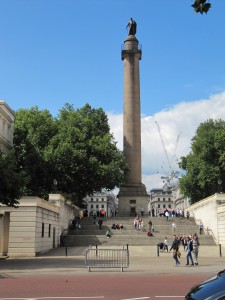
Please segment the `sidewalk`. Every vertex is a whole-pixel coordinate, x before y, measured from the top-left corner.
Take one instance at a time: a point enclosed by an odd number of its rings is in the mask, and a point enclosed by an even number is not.
[[[175,267],[175,263],[171,253],[160,253],[159,257],[157,256],[156,247],[152,249],[154,256],[146,255],[134,256],[134,249],[130,249],[129,267],[122,273],[119,268],[109,269],[100,268],[92,269],[90,273],[85,265],[85,247],[72,247],[67,249],[67,257],[65,254],[65,248],[60,248],[54,249],[34,258],[17,258],[15,259],[11,258],[0,261],[0,273],[6,277],[11,276],[17,277],[22,276],[36,276],[54,274],[54,276],[61,275],[72,275],[105,274],[111,274],[144,275],[142,274],[151,275],[169,275],[173,274],[190,275],[205,275],[209,277],[216,274],[225,268],[225,257],[199,257],[199,266],[186,266],[186,252],[182,252],[181,261],[181,267]]]
[[[75,256],[85,256],[85,251],[89,248],[85,247],[60,247],[48,251],[40,255],[39,257],[53,257],[58,256],[56,257]],[[157,247],[155,246],[128,246],[130,257],[135,257],[156,258],[158,255]],[[199,256],[200,258],[205,257],[212,258],[216,258],[220,257],[220,251],[219,246],[201,246],[199,249]],[[122,249],[123,247],[108,246],[98,246],[99,249],[103,248],[112,249],[117,248]],[[222,247],[221,252],[222,256],[225,257],[225,249],[223,248]],[[165,253],[159,253],[159,256],[162,257],[167,256],[168,254],[164,252]],[[181,250],[182,255],[185,256],[186,254],[187,253]],[[125,249],[127,249],[125,245],[124,247]],[[92,247],[95,248],[95,246]]]

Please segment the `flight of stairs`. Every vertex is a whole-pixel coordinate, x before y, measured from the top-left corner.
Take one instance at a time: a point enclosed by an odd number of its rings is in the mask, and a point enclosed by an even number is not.
[[[167,237],[169,246],[171,245],[173,237],[172,226],[172,222],[176,222],[176,229],[175,234],[180,235],[185,235],[185,236],[196,233],[199,234],[199,228],[196,224],[193,219],[188,220],[185,218],[171,218],[167,221],[165,217],[155,217],[143,216],[142,218],[144,222],[144,227],[143,231],[134,229],[134,225],[133,224],[134,218],[128,217],[123,217],[103,218],[103,223],[102,228],[100,231],[97,218],[95,225],[92,217],[85,217],[80,222],[82,228],[74,230],[68,229],[64,234],[65,243],[69,246],[74,247],[86,247],[98,245],[111,246],[155,246],[159,243],[164,241],[165,237]],[[209,235],[204,234],[199,236],[200,246],[216,246],[213,238]],[[151,219],[155,229],[153,236],[149,237],[147,235],[148,223]],[[120,230],[112,230],[111,228],[112,224],[123,224],[126,229]],[[105,234],[108,229],[110,229],[112,234],[111,238],[107,238]]]

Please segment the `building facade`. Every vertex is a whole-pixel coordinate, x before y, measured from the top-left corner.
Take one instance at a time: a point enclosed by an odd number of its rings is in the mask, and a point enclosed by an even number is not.
[[[173,188],[174,207],[177,209],[178,208],[182,210],[183,210],[189,207],[190,206],[188,198],[182,195],[180,190],[179,185],[178,185]]]
[[[178,209],[183,211],[183,210],[187,209],[190,205],[187,197],[183,196],[180,191],[179,182],[178,183],[178,184],[170,187],[166,184],[161,188],[155,188],[150,191],[148,209],[151,214],[153,209],[155,213],[153,214],[158,215],[165,211],[165,209],[170,210],[168,211],[178,210]]]
[[[0,100],[0,152],[8,152],[12,149],[13,145],[13,127],[14,123],[15,113],[3,100]]]
[[[100,212],[104,212],[104,216],[107,217],[116,216],[118,208],[118,205],[115,196],[112,192],[102,192],[100,193],[95,193],[94,195],[88,196],[83,200],[86,202],[87,208],[87,212],[88,216],[93,216],[91,215],[96,214],[96,216],[100,216]]]
[[[168,188],[155,188],[150,191],[149,202],[148,208],[151,215],[153,215],[157,216],[165,211],[166,209],[170,211],[174,209],[175,208],[174,203],[174,199],[173,190]]]

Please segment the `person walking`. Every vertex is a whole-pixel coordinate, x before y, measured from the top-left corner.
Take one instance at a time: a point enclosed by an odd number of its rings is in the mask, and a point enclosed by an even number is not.
[[[166,236],[163,244],[163,252],[164,250],[168,252],[168,243],[167,238]]]
[[[165,214],[166,219],[168,222],[169,214],[168,209],[167,211],[166,209]]]
[[[194,265],[198,265],[198,258],[199,246],[200,244],[197,236],[196,233],[193,237],[192,243],[193,249],[193,251],[192,252]]]
[[[103,221],[101,218],[98,220],[99,229],[101,230]]]
[[[191,261],[191,265],[194,265],[193,258],[192,259],[192,254],[193,246],[192,241],[190,237],[187,238],[188,244],[187,243],[187,248],[186,252],[187,250],[186,261],[186,265],[189,265],[189,257]]]
[[[93,223],[96,224],[96,212],[93,212]]]
[[[173,235],[173,241],[171,246],[170,251],[173,250],[173,259],[175,260],[176,264],[175,266],[177,267],[180,266],[180,263],[178,259],[179,244],[179,240],[178,240],[176,235]]]
[[[172,224],[172,232],[175,232],[176,230],[176,223],[174,221]]]
[[[188,210],[186,213],[187,220],[189,220],[190,214]]]
[[[202,235],[203,233],[203,224],[204,223],[200,222],[199,227],[199,234]]]

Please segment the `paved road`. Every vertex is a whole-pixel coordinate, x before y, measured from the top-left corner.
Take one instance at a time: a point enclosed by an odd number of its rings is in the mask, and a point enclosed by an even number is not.
[[[128,276],[125,274],[110,274],[104,275],[100,273],[96,274],[92,274],[86,275],[64,275],[52,276],[46,275],[15,278],[9,278],[0,280],[0,300],[14,300],[18,299],[33,300],[47,300],[90,299],[120,300],[149,299],[184,299],[184,296],[189,289],[194,283],[199,282],[206,278],[205,276],[197,276],[189,275],[185,276],[173,275],[170,276],[166,275],[152,276],[154,275],[137,274],[133,276]]]
[[[198,267],[185,266],[185,254],[182,255],[180,267],[174,267],[174,263],[171,253],[160,257],[130,257],[130,266],[122,272],[118,269],[93,269],[90,273],[85,266],[84,261],[83,249],[76,249],[76,256],[55,256],[54,252],[47,253],[43,256],[31,259],[12,259],[0,260],[0,299],[11,300],[23,299],[28,300],[39,300],[94,299],[120,300],[151,299],[183,299],[186,293],[193,284],[198,283],[210,277],[225,268],[225,258],[221,257],[213,258],[200,258]]]

